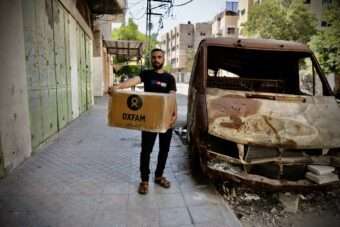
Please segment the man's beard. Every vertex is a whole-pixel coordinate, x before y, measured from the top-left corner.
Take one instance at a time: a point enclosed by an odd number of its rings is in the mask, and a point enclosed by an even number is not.
[[[153,68],[156,70],[158,70],[162,68],[164,63],[158,63],[160,64],[154,63],[152,63]]]

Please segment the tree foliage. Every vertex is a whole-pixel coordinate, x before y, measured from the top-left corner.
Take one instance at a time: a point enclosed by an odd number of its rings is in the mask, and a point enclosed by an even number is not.
[[[192,49],[188,49],[187,52],[187,57],[185,66],[185,70],[188,72],[191,72],[192,70],[193,63],[194,61],[195,53],[194,49],[190,48]]]
[[[340,76],[340,19],[339,21],[340,15],[340,0],[337,0],[332,3],[329,8],[325,12],[323,16],[323,20],[327,22],[329,26],[322,29],[313,37],[310,43],[313,50],[315,51],[319,61],[323,69],[327,73],[334,73]]]
[[[263,38],[267,38],[287,40],[292,40],[307,43],[316,32],[316,18],[305,6],[302,0],[263,0],[260,4],[256,4],[250,9],[247,22],[243,24],[245,35],[250,36],[259,36]]]
[[[136,65],[125,65],[123,66],[118,70],[117,75],[121,76],[122,75],[124,74],[128,76],[128,77],[132,77],[140,74],[141,68],[140,66]]]
[[[169,73],[171,73],[173,69],[172,65],[170,64],[168,64],[164,66],[164,70]]]
[[[149,62],[149,54],[151,50],[151,49],[155,47],[157,43],[156,39],[154,37],[150,37],[150,39],[147,38],[147,36],[138,30],[138,25],[134,22],[132,18],[129,18],[127,25],[122,25],[118,28],[113,30],[112,34],[112,38],[115,40],[132,40],[145,42],[145,46],[149,40],[150,44],[150,48],[144,48],[143,56],[145,60],[144,62]],[[130,60],[123,57],[116,57],[115,60],[116,63],[121,63]]]
[[[128,40],[145,41],[145,35],[138,30],[138,26],[130,17],[126,26],[122,24],[119,28],[114,29],[112,33],[112,38],[115,40]]]

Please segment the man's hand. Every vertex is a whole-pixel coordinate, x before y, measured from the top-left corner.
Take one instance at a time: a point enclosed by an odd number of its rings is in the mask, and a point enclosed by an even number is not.
[[[170,128],[173,128],[175,125],[177,118],[177,112],[176,111],[174,112],[173,113],[170,120]]]
[[[114,85],[113,86],[109,88],[108,93],[110,95],[112,94],[114,90],[118,89],[122,89],[129,88],[138,84],[141,83],[141,79],[140,76],[136,76],[134,77],[129,79],[121,83]]]
[[[176,91],[170,91],[170,95],[171,94],[175,96],[175,104],[174,108],[170,121],[170,128],[173,128],[175,125],[177,118],[177,106],[176,95]]]
[[[107,92],[109,95],[113,95],[112,94],[115,90],[120,89],[120,84],[116,84],[110,87],[109,88]]]

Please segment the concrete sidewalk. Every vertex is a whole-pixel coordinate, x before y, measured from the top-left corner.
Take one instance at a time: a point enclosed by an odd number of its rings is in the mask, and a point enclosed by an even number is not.
[[[151,183],[149,195],[138,195],[137,190],[139,179],[140,132],[129,130],[106,127],[106,98],[96,100],[97,104],[89,111],[73,122],[53,141],[11,173],[7,178],[0,180],[0,226],[4,227],[27,226],[79,226],[83,227],[88,226],[129,226],[133,227],[146,226],[203,226],[240,226],[240,223],[224,203],[213,187],[205,182],[199,182],[191,175],[186,147],[182,145],[178,137],[174,135],[165,174],[172,182],[172,188],[164,189]],[[151,164],[152,174],[156,164],[158,147],[156,142]]]

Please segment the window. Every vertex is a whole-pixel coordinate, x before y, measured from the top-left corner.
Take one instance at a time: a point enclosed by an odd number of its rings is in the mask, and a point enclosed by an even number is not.
[[[328,27],[330,25],[325,21],[321,21],[321,27]]]
[[[238,1],[230,1],[230,0],[226,2],[226,9],[227,11],[231,11],[237,13],[238,11],[238,3],[239,5]]]
[[[227,29],[227,33],[230,34],[235,34],[236,32],[236,28],[232,27],[228,27]]]
[[[311,0],[304,0],[304,4],[310,4],[311,2]]]
[[[316,70],[312,62],[311,58],[304,58],[299,60],[299,77],[300,91],[303,93],[310,95],[318,96],[322,96],[323,94],[322,82],[321,81],[319,75]]]
[[[202,36],[205,36],[207,34],[203,32],[200,32],[201,37]]]
[[[244,15],[246,11],[247,10],[243,9],[240,11],[241,15]]]
[[[191,37],[191,33],[187,33],[189,37],[190,35]]]
[[[193,45],[188,45],[188,48],[193,48]]]
[[[263,51],[244,49],[238,49],[223,47],[208,47],[207,60],[207,77],[206,84],[208,88],[214,88],[257,92],[278,93],[282,94],[309,95],[322,95],[326,92],[323,87],[317,69],[313,66],[311,57],[306,53],[301,53],[277,51]]]
[[[322,5],[327,7],[331,5],[332,4],[332,0],[322,0]]]

